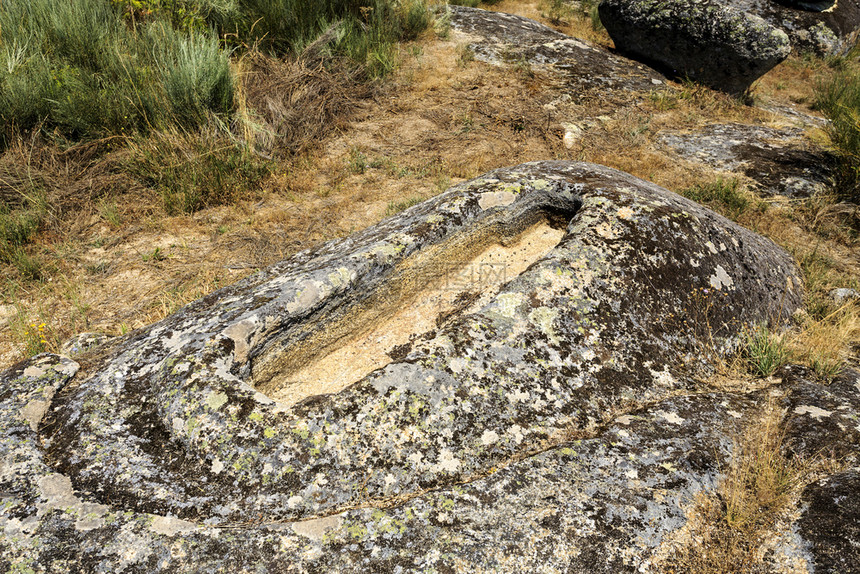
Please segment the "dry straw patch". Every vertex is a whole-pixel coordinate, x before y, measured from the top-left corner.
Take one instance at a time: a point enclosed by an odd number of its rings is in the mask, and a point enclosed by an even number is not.
[[[782,449],[785,433],[782,423],[784,414],[771,402],[765,408],[761,421],[750,425],[742,436],[735,440],[732,460],[723,473],[723,479],[714,492],[704,492],[695,501],[689,512],[687,525],[659,550],[656,562],[659,571],[669,574],[746,574],[769,571],[765,563],[765,553],[781,527],[781,520],[794,506],[803,487],[826,473],[838,470],[838,462],[821,457],[810,460],[785,457]]]
[[[829,379],[839,374],[847,360],[856,352],[855,347],[860,338],[860,314],[855,303],[846,303],[820,319],[809,315],[805,317],[799,328],[788,334],[787,345],[795,361],[808,365],[823,379]]]
[[[344,59],[332,60],[325,55],[326,45],[335,30],[331,29],[305,49],[301,57],[295,60],[278,59],[258,52],[249,52],[237,65],[241,88],[239,101],[247,139],[253,142],[256,148],[265,152],[292,155],[301,152],[318,143],[327,134],[336,129],[345,127],[350,113],[359,101],[371,96],[374,90],[358,67]]]

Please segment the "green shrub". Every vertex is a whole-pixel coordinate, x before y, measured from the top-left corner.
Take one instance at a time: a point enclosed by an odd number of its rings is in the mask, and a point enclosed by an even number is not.
[[[780,367],[786,364],[789,355],[787,347],[782,336],[770,331],[766,325],[762,324],[746,332],[745,355],[748,367],[752,374],[758,377],[769,377]]]
[[[388,73],[396,64],[395,41],[414,38],[428,26],[430,17],[424,0],[69,0],[1,0],[0,5],[0,145],[8,145],[14,133],[42,126],[72,140],[169,128],[177,124],[188,130],[207,125],[212,115],[226,115],[233,109],[234,79],[225,45],[254,46],[279,54],[298,53],[328,29],[338,32],[328,39],[329,48],[365,66],[372,78]]]
[[[182,34],[165,25],[153,25],[148,28],[153,46],[165,46],[157,58],[159,74],[170,109],[171,118],[181,125],[190,128],[205,125],[209,113],[228,113],[232,107],[234,94],[234,78],[230,68],[229,53],[221,50],[217,38],[196,32]]]
[[[3,60],[0,64],[0,115],[3,143],[8,144],[15,130],[29,130],[43,124],[70,139],[93,138],[180,123],[187,126],[203,124],[209,112],[224,113],[232,106],[233,88],[228,55],[220,51],[217,39],[207,32],[178,32],[159,22],[150,22],[135,28],[127,26],[107,0],[69,0],[62,2],[47,0],[6,0],[0,4],[0,48]]]
[[[830,80],[822,83],[816,87],[816,95],[815,106],[831,121],[825,128],[835,152],[840,161],[840,171],[836,189],[838,196],[842,199],[860,203],[860,77],[855,69],[848,69],[848,65],[842,65]]]

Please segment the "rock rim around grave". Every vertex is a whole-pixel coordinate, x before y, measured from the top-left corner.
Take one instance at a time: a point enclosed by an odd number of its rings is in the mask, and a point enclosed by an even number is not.
[[[551,557],[584,570],[598,562],[582,553],[603,541],[615,548],[616,566],[646,555],[684,521],[683,501],[710,484],[732,449],[726,430],[759,399],[722,396],[686,398],[711,356],[729,351],[746,324],[783,319],[801,305],[802,286],[793,260],[773,243],[684,198],[621,172],[582,162],[537,162],[491,172],[356,234],[303,253],[189,305],[176,314],[117,343],[112,354],[80,376],[71,360],[45,355],[4,372],[0,409],[2,520],[8,536],[0,560],[44,571],[71,565],[135,571],[225,571],[224,556],[246,568],[263,567],[276,571],[325,569],[395,571],[397,563],[413,569],[442,547],[448,560],[478,568],[515,571],[516,565]],[[426,300],[439,304],[439,315],[408,320],[430,324],[363,366],[366,371],[319,394],[327,368],[305,378],[302,370],[379,328]],[[495,270],[499,252],[507,258],[530,252],[533,262],[493,283],[464,280],[480,264]],[[569,488],[592,488],[570,478],[582,474],[616,483],[602,503],[589,502]],[[485,545],[504,538],[514,516],[526,516],[517,532],[533,534],[541,550],[507,543],[485,554]],[[658,453],[643,432],[626,429],[638,417],[668,441]],[[536,507],[533,492],[518,497],[515,490],[541,476],[545,499]],[[635,469],[621,464],[634,447],[641,455]],[[645,480],[638,495],[622,486],[631,480]],[[613,454],[619,436],[635,442]],[[698,445],[694,459],[676,458],[693,447]],[[662,491],[660,503],[647,491]]]
[[[787,34],[761,18],[711,0],[680,0],[668,2],[660,0],[602,0],[598,7],[601,21],[620,52],[659,68],[676,77],[694,79],[717,90],[740,95],[757,79],[787,57],[791,50]]]

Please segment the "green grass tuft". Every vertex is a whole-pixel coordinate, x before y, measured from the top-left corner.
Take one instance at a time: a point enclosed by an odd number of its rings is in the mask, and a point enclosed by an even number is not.
[[[815,98],[815,107],[823,113],[830,121],[825,129],[830,139],[832,147],[840,161],[839,178],[836,187],[837,194],[841,200],[860,202],[860,74],[851,66],[844,64],[838,66],[835,74],[828,80],[821,83],[816,87]]]
[[[388,203],[385,215],[387,216],[391,216],[401,212],[423,201],[422,197],[414,196],[402,201],[392,201]]]
[[[755,376],[764,378],[772,375],[781,367],[787,363],[789,355],[788,349],[782,335],[772,332],[765,324],[761,324],[746,331],[745,338],[744,354],[750,372]]]
[[[270,172],[272,164],[223,135],[189,134],[178,131],[155,133],[145,138],[139,138],[131,144],[132,157],[127,163],[128,170],[146,185],[158,191],[162,198],[165,211],[171,215],[195,212],[205,207],[230,203],[247,197],[260,187],[261,182]]]
[[[744,190],[739,180],[733,178],[729,179],[718,178],[711,182],[694,186],[681,191],[680,194],[692,200],[707,206],[724,215],[734,220],[749,209],[759,207]]]
[[[0,200],[0,263],[10,264],[14,266],[23,277],[30,279],[40,279],[43,273],[39,261],[24,250],[42,226],[49,214],[48,205],[41,190],[31,186],[27,193],[22,195],[20,203],[16,206]]]

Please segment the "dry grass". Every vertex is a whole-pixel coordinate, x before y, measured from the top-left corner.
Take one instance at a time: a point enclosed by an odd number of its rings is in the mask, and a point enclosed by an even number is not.
[[[856,356],[860,341],[860,312],[856,303],[835,304],[829,296],[830,291],[837,287],[860,288],[860,259],[857,248],[858,240],[853,210],[842,211],[824,196],[797,200],[773,199],[755,208],[743,211],[736,218],[739,223],[770,238],[790,252],[798,262],[804,277],[806,292],[806,311],[795,317],[795,325],[784,337],[790,360],[810,367],[825,380],[837,374],[848,359]]]
[[[794,360],[810,367],[823,379],[830,379],[840,373],[847,359],[856,352],[855,346],[860,339],[860,313],[855,303],[845,303],[823,317],[817,319],[807,314],[800,326],[788,334],[787,345]]]
[[[246,126],[245,137],[252,138],[254,147],[266,154],[294,155],[318,144],[325,135],[346,126],[350,111],[355,109],[357,102],[374,94],[373,86],[366,81],[361,70],[346,60],[324,61],[320,53],[324,45],[325,36],[310,45],[298,60],[283,60],[255,52],[248,53],[238,64],[241,89],[239,100]]]
[[[817,478],[818,473],[834,469],[836,462],[827,459],[803,460],[786,458],[782,452],[784,429],[781,425],[784,414],[769,403],[761,420],[749,426],[742,437],[735,442],[732,460],[715,492],[704,493],[696,500],[689,516],[687,526],[678,533],[674,542],[663,548],[664,555],[659,559],[659,570],[668,574],[747,574],[768,571],[764,562],[765,549],[781,518],[793,505],[794,500],[805,485]]]
[[[807,56],[792,54],[786,60],[760,79],[755,84],[754,91],[758,99],[765,102],[779,102],[787,104],[809,105],[814,101],[815,97],[814,91],[817,83],[831,76],[832,71],[819,60]]]

